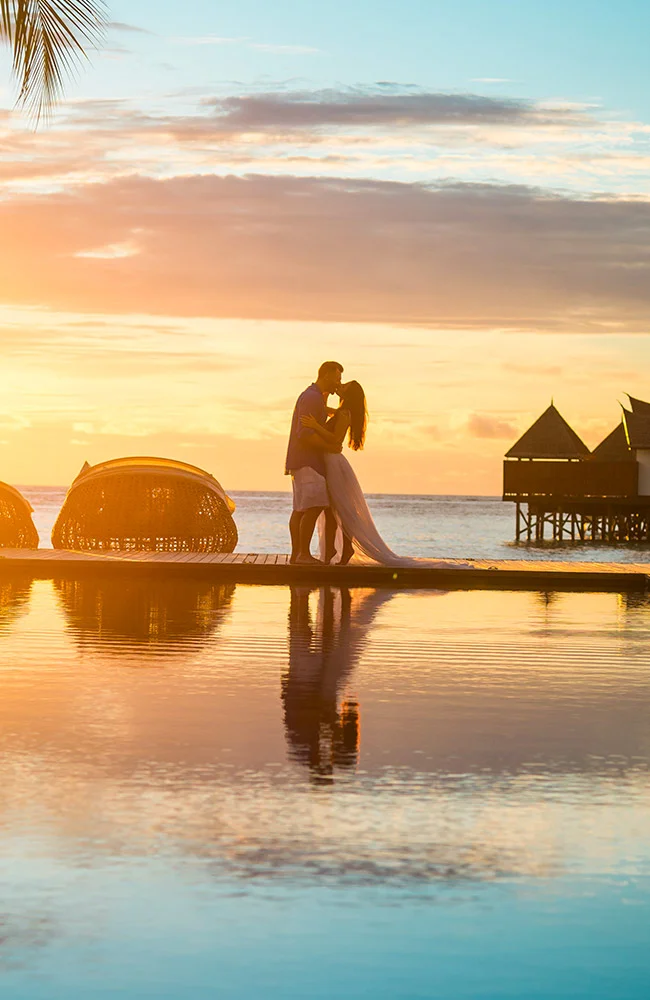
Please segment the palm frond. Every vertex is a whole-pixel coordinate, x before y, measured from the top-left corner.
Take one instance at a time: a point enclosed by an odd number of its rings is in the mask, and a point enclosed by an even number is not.
[[[19,83],[19,101],[33,113],[37,120],[49,112],[62,93],[65,80],[74,70],[80,61],[87,57],[86,48],[99,42],[106,20],[106,8],[103,0],[0,0],[0,38],[4,39],[12,49],[14,73]]]

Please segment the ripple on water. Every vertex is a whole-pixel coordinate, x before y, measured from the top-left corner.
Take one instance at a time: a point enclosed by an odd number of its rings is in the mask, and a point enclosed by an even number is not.
[[[413,593],[365,590],[215,586],[199,581],[122,584],[88,581],[30,581],[0,588],[0,750],[0,867],[5,903],[3,952],[15,996],[40,996],[31,973],[73,996],[93,996],[97,969],[115,971],[128,953],[131,976],[149,990],[164,965],[170,997],[206,988],[200,969],[230,968],[232,996],[254,989],[255,969],[273,969],[289,924],[300,946],[269,993],[298,996],[308,969],[322,968],[322,933],[340,958],[353,932],[358,956],[373,945],[371,993],[380,996],[394,956],[412,995],[451,995],[477,956],[498,958],[501,995],[534,995],[539,982],[555,994],[589,995],[561,957],[568,946],[581,956],[586,925],[601,979],[616,976],[630,997],[639,986],[639,967],[608,948],[613,923],[635,943],[641,930],[624,916],[627,905],[647,914],[649,862],[650,609],[645,601],[607,594]],[[263,910],[266,924],[252,966],[243,943]],[[439,994],[427,992],[433,953],[441,973]],[[409,959],[395,939],[396,922],[412,943]],[[366,996],[353,976],[338,995]],[[198,964],[189,970],[181,956],[193,948]],[[547,943],[546,965],[535,958],[540,939]],[[352,932],[347,918],[352,910],[365,918]],[[229,937],[228,926],[240,928],[240,945]],[[213,929],[212,944],[203,935],[206,920]],[[298,906],[303,925],[288,916]]]

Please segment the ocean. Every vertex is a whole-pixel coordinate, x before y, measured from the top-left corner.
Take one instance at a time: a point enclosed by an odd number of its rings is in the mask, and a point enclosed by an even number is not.
[[[646,595],[404,591],[221,584],[204,579],[85,577],[76,579],[3,578],[0,590],[0,994],[8,1000],[180,1000],[222,997],[231,1000],[416,1000],[642,1000],[648,995],[650,887],[650,605]]]
[[[645,594],[395,590],[333,586],[252,586],[207,579],[134,576],[37,579],[9,572],[0,579],[0,995],[15,1000],[185,999],[217,996],[237,1000],[368,1000],[426,997],[435,1000],[641,1000],[647,995],[650,898],[650,598]],[[512,506],[492,497],[372,495],[369,504],[388,543],[406,555],[557,558],[558,548],[514,547]],[[241,550],[287,551],[288,493],[234,493]],[[46,545],[65,490],[28,487],[42,544]],[[640,550],[564,546],[562,558],[640,560]]]
[[[497,497],[469,496],[369,494],[368,502],[380,532],[393,550],[404,556],[497,559],[557,559],[577,561],[641,562],[650,556],[650,546],[625,546],[562,544],[546,543],[542,546],[515,545],[514,540],[514,505]],[[283,553],[289,550],[287,522],[291,511],[290,493],[235,491],[230,493],[237,506],[235,517],[239,534],[238,552]],[[51,547],[51,530],[66,493],[65,488],[44,486],[19,486],[34,508],[34,517],[42,547]]]

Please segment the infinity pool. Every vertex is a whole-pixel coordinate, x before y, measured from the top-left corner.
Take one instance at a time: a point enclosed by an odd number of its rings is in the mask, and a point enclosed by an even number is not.
[[[0,581],[0,994],[10,1000],[56,998],[445,998],[646,998],[650,968],[650,605],[643,598],[601,594],[442,593],[214,586],[202,581],[164,582]]]

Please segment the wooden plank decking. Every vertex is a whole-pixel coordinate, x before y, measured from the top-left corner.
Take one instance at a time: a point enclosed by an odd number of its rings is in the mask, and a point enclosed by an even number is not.
[[[290,565],[288,555],[251,553],[214,554],[206,553],[125,552],[95,553],[47,549],[0,549],[0,576],[27,575],[37,578],[79,577],[89,575],[150,575],[205,577],[218,581],[276,585],[327,583],[348,586],[447,589],[486,589],[634,591],[644,591],[650,587],[650,563],[631,564],[501,560],[469,560],[470,566],[460,560],[447,559],[441,567],[421,566],[402,568],[385,567],[370,563],[358,563],[343,567]]]

